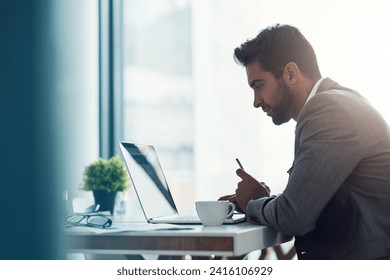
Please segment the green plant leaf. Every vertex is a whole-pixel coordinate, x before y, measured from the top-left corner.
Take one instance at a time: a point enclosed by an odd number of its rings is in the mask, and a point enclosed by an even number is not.
[[[83,185],[82,189],[88,191],[104,190],[108,192],[119,191],[123,191],[127,190],[130,185],[127,172],[123,163],[119,156],[115,155],[108,160],[101,158],[87,166],[84,171],[83,176]]]

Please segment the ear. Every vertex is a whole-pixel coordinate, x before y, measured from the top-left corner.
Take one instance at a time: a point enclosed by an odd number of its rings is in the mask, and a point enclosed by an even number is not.
[[[283,73],[283,77],[285,81],[288,85],[293,85],[298,81],[301,74],[299,69],[295,62],[289,62],[285,67]]]

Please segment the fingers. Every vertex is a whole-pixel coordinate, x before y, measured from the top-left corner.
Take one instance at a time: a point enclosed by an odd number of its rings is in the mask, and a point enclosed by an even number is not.
[[[242,169],[237,169],[236,172],[237,175],[242,179],[248,178],[252,178],[252,176],[247,173],[247,172]]]
[[[245,213],[241,208],[238,203],[236,199],[236,195],[234,194],[230,195],[226,195],[219,198],[218,200],[228,200],[230,202],[234,203],[236,208],[237,213],[238,212]]]
[[[236,173],[243,181],[242,181],[238,183],[238,187],[242,186],[240,185],[245,185],[244,180],[248,180],[248,179],[256,181],[252,176],[242,169],[238,169],[237,168]],[[263,182],[260,182],[260,185],[269,193],[271,192],[270,188]]]
[[[249,174],[241,168],[236,170],[236,174],[242,179],[238,184],[235,194],[222,196],[217,200],[228,200],[229,202],[233,202],[236,206],[237,211],[245,213],[246,208],[249,201],[255,199],[262,197],[266,197],[270,195],[270,188],[263,182],[259,182],[255,179]]]
[[[234,195],[234,197],[229,201],[233,203],[234,203],[235,207],[235,210],[238,212],[245,213],[245,211],[243,211],[238,202],[237,199],[236,195]]]
[[[225,200],[229,200],[227,201],[233,202],[231,201],[235,198],[235,194],[231,194],[233,195],[226,195],[219,198],[218,201]]]

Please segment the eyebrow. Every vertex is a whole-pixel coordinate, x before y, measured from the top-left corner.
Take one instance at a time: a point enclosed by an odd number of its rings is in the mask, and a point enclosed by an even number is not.
[[[258,82],[263,82],[265,81],[261,79],[258,79],[251,81],[249,85],[252,89],[254,85]]]

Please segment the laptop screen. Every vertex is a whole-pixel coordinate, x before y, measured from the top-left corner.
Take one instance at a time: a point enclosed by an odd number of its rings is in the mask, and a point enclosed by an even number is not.
[[[137,194],[145,215],[147,219],[170,215],[177,214],[177,210],[164,175],[155,150],[152,145],[136,144],[132,143],[118,142],[127,167],[129,175]]]

